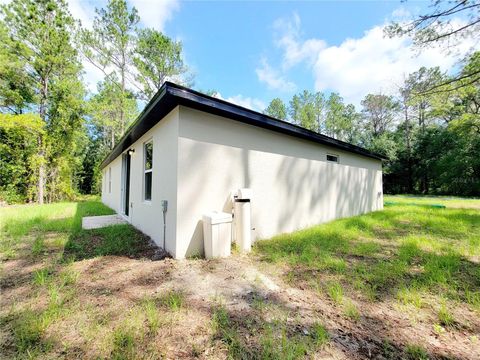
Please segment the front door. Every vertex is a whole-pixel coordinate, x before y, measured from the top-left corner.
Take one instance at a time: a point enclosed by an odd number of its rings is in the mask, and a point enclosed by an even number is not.
[[[130,184],[130,166],[131,158],[129,154],[128,153],[123,155],[122,164],[123,184],[123,197],[122,201],[123,205],[123,213],[125,216],[129,216],[129,206]]]

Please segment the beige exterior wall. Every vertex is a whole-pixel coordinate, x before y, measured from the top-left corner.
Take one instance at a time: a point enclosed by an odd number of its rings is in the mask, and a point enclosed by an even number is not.
[[[151,237],[159,246],[163,246],[163,225],[161,200],[168,200],[166,248],[175,258],[182,258],[189,255],[203,253],[203,241],[202,214],[213,210],[231,212],[232,207],[231,196],[237,189],[246,187],[253,189],[252,210],[252,225],[255,229],[253,234],[256,239],[266,238],[335,219],[377,210],[383,208],[381,161],[339,150],[290,136],[180,106],[176,108],[131,146],[135,151],[131,161],[130,212],[129,221],[140,230]],[[103,169],[102,201],[120,214],[122,210],[122,157],[120,156]],[[143,144],[153,138],[153,178],[151,203],[143,201]],[[326,162],[326,153],[339,155],[340,164]],[[112,172],[111,193],[109,189],[109,168]]]
[[[252,225],[255,229],[254,237],[258,239],[265,238],[339,218],[355,215],[383,208],[381,161],[339,150],[290,136],[223,118],[181,106],[179,110],[178,173],[177,207],[179,215],[177,221],[177,245],[175,257],[179,258],[203,251],[202,213],[214,210],[231,212],[231,193],[244,186],[253,190],[252,209]],[[339,155],[340,164],[326,162],[326,153]]]
[[[168,210],[166,216],[166,250],[173,254],[176,254],[176,233],[177,209],[176,204],[177,184],[178,118],[178,106],[129,148],[136,150],[131,158],[130,197],[130,213],[127,220],[144,233],[151,237],[158,245],[163,247],[163,220],[161,200],[168,200]],[[103,169],[102,192],[102,201],[118,213],[122,215],[122,156],[120,156]],[[151,139],[153,143],[152,201],[144,201],[144,153],[143,145]],[[110,193],[108,185],[110,167],[112,172],[112,187]]]

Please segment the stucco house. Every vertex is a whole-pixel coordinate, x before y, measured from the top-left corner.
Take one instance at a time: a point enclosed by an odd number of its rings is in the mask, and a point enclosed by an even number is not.
[[[123,216],[134,226],[149,236],[176,259],[203,252],[202,214],[213,210],[232,212],[232,193],[241,188],[251,188],[252,233],[254,239],[267,238],[280,233],[292,231],[335,219],[383,209],[382,180],[382,157],[362,148],[315,133],[294,125],[172,83],[166,82],[117,145],[102,163],[102,201]]]

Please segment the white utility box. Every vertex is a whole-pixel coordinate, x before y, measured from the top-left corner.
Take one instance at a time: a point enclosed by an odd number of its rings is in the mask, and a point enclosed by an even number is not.
[[[205,257],[208,259],[220,257],[229,257],[231,252],[232,220],[232,214],[221,212],[212,212],[203,215],[204,246]]]
[[[241,252],[248,252],[251,250],[252,242],[252,237],[251,233],[252,229],[251,222],[251,206],[252,190],[243,188],[238,190],[234,196],[234,211],[235,221],[234,225],[235,231],[235,240]]]

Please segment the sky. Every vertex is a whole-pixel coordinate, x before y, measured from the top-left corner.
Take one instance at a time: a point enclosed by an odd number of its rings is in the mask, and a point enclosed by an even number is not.
[[[390,20],[403,20],[428,8],[428,1],[238,1],[128,0],[129,4],[136,7],[142,20],[141,26],[157,28],[172,38],[182,42],[186,63],[194,77],[193,87],[198,90],[215,90],[222,98],[252,109],[262,111],[274,97],[279,97],[287,103],[294,94],[304,90],[340,93],[347,103],[352,103],[358,107],[362,98],[369,93],[393,93],[405,76],[423,66],[440,66],[445,72],[456,64],[456,57],[444,53],[439,49],[430,49],[419,54],[412,48],[410,38],[386,38],[382,30]],[[71,13],[86,26],[90,26],[94,15],[94,9],[105,5],[105,0],[68,0]],[[92,92],[103,75],[85,61],[85,79]],[[459,44],[462,49],[468,49],[472,44]]]

